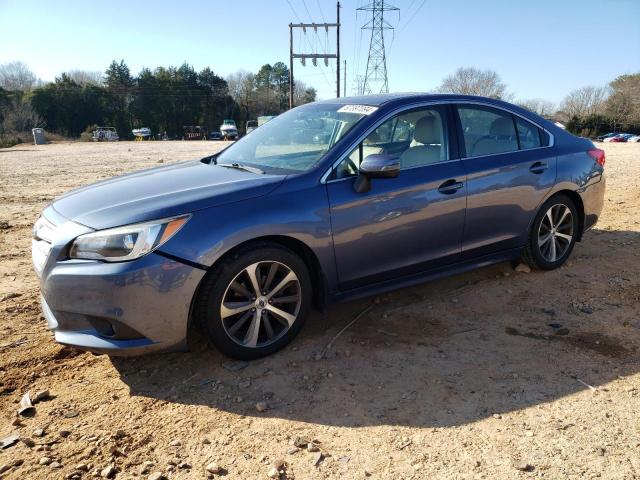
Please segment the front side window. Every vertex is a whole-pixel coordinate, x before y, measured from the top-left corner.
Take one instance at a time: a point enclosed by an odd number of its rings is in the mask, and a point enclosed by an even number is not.
[[[357,146],[352,151],[336,168],[332,174],[331,179],[342,178],[357,175],[361,161],[371,154],[381,154],[398,156],[402,170],[431,164],[447,160],[449,156],[445,111],[442,107],[434,106],[432,107],[416,109],[399,114],[382,123]]]
[[[518,150],[518,140],[512,115],[507,112],[486,107],[472,106],[457,106],[464,142],[467,157],[488,155]]]
[[[280,172],[285,173],[306,171],[315,165],[325,154],[334,145],[363,118],[376,109],[375,107],[351,105],[318,103],[305,105],[286,112],[274,118],[232,145],[214,158],[217,164],[240,164],[259,168],[268,172]]]

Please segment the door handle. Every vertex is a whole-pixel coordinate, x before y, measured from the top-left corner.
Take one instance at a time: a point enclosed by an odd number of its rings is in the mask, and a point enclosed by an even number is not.
[[[438,189],[438,192],[449,195],[454,193],[463,187],[463,183],[458,181],[454,179],[450,179],[440,185]]]
[[[543,162],[535,162],[529,169],[532,173],[536,174],[540,174],[544,172],[548,167],[547,163]]]

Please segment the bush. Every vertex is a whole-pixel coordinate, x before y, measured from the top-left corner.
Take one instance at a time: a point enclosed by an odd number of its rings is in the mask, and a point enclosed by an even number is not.
[[[22,141],[18,136],[11,134],[0,134],[0,148],[8,148],[20,143],[22,143]]]
[[[80,141],[83,142],[91,142],[92,140],[93,133],[98,127],[98,126],[94,124],[95,125],[89,125],[85,130],[85,131],[80,134]]]

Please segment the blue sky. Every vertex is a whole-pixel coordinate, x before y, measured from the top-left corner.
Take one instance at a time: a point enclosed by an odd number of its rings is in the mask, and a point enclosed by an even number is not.
[[[386,34],[390,91],[427,91],[436,87],[445,76],[463,65],[496,70],[517,98],[542,98],[558,102],[571,90],[587,85],[604,85],[620,74],[640,71],[640,0],[445,0],[394,0],[401,13],[389,15],[389,22],[396,27],[395,34]],[[128,2],[115,0],[105,2],[33,0],[28,1],[0,0],[0,64],[14,60],[24,61],[42,80],[50,80],[64,71],[74,69],[103,71],[112,59],[124,59],[135,74],[143,67],[178,65],[185,61],[200,69],[208,65],[222,77],[239,69],[257,71],[262,64],[281,60],[288,64],[288,22],[333,21],[335,17],[335,0],[265,0],[207,1],[185,0],[174,2],[160,0]],[[363,12],[356,14],[356,8],[368,0],[342,0],[342,52],[347,61],[347,93],[352,94],[355,70],[364,73],[369,42],[368,33],[358,29],[367,19]],[[295,63],[296,77],[317,88],[321,98],[335,97],[335,67],[313,67],[309,61],[305,67]],[[327,42],[324,32],[318,36],[296,37],[297,49],[313,47],[322,50]],[[331,36],[328,42],[332,49],[335,42]]]

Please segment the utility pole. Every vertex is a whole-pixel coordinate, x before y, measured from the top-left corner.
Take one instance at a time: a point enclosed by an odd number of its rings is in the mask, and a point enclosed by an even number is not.
[[[347,60],[344,60],[344,70],[343,89],[343,96],[347,96],[346,90],[347,86]]]
[[[336,78],[337,98],[341,97],[340,96],[340,7],[340,3],[341,2],[337,1],[336,12],[337,13],[336,18],[336,25],[337,23],[336,32],[336,52],[337,56],[336,63]]]
[[[371,30],[371,36],[367,67],[362,88],[364,93],[388,93],[388,81],[384,40],[384,31],[393,29],[394,28],[384,17],[385,12],[392,11],[399,11],[399,8],[385,3],[385,0],[372,0],[371,3],[357,9],[358,10],[372,12],[371,20],[364,24],[361,28],[363,30]]]
[[[314,66],[317,65],[317,59],[323,59],[326,66],[330,59],[336,59],[337,66],[336,71],[336,91],[337,97],[340,97],[340,4],[339,0],[336,5],[337,9],[336,23],[289,23],[290,35],[290,57],[289,80],[289,108],[293,108],[294,100],[294,73],[293,71],[294,59],[299,58],[304,66],[307,59],[311,59]],[[306,35],[306,28],[312,28],[316,33],[319,28],[324,28],[328,34],[330,28],[336,28],[336,54],[298,53],[294,53],[293,36],[293,30],[300,27]]]

